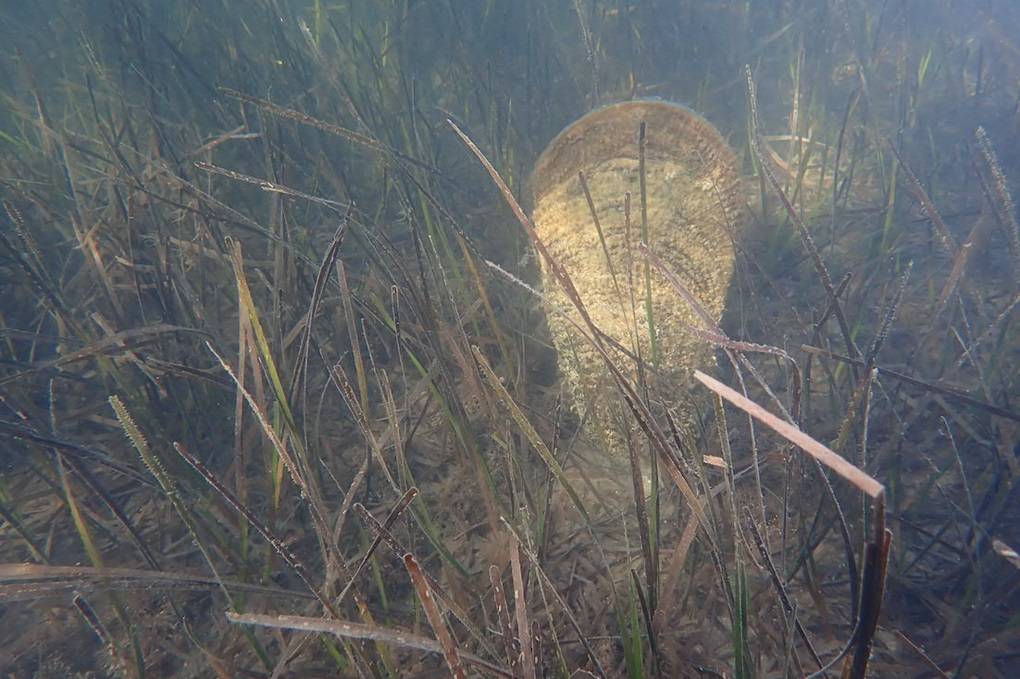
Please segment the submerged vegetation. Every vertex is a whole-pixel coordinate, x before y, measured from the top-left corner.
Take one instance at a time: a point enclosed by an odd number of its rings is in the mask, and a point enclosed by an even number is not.
[[[0,291],[0,667],[8,677],[563,676],[1009,676],[1020,649],[1020,387],[1020,231],[1013,195],[1020,177],[1020,44],[1001,26],[1020,26],[1020,9],[1010,0],[904,0],[655,1],[323,0],[7,2],[0,11]],[[577,337],[605,358],[601,394],[633,422],[628,476],[608,473],[593,422],[562,390],[538,283],[538,257],[577,311],[584,306],[529,224],[525,183],[535,159],[557,131],[599,105],[643,96],[685,103],[715,125],[737,152],[747,197],[747,227],[735,234],[735,276],[720,326],[700,329],[719,361],[690,385],[698,413],[664,413],[642,363],[624,360],[628,337],[606,338],[583,314]],[[645,273],[676,287],[676,305],[696,304],[654,252],[630,243]],[[641,301],[646,280],[619,280],[623,295]]]

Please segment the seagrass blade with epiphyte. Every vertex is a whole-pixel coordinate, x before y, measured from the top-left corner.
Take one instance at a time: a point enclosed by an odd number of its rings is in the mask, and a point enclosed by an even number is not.
[[[673,285],[648,267],[648,259],[635,247],[643,241],[675,274],[715,323],[721,318],[734,264],[734,236],[743,217],[743,197],[735,154],[714,126],[686,107],[662,101],[644,100],[616,104],[591,112],[564,129],[540,155],[529,181],[535,229],[554,261],[566,271],[595,325],[616,343],[615,357],[636,375],[639,359],[644,365],[644,376],[669,403],[687,403],[685,385],[695,369],[712,365],[713,349],[704,337],[705,319],[678,295]],[[625,444],[615,409],[619,408],[600,352],[576,334],[577,312],[542,261],[545,298],[550,307],[549,326],[559,357],[559,369],[579,413],[590,407],[591,429],[615,458]]]

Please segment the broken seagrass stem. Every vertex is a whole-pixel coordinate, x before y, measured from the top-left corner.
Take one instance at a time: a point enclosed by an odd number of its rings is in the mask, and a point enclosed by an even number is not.
[[[645,365],[644,376],[658,400],[676,409],[687,424],[698,419],[687,387],[693,370],[713,365],[713,348],[695,329],[706,329],[704,322],[667,281],[652,271],[636,246],[642,241],[674,272],[715,323],[721,316],[734,265],[733,237],[743,216],[743,198],[735,156],[716,128],[686,107],[660,101],[634,101],[611,105],[588,114],[562,131],[542,153],[529,180],[535,230],[554,261],[564,268],[595,325],[620,346],[610,349],[613,359],[633,376],[638,374],[638,356]],[[621,462],[627,459],[627,438],[638,430],[613,386],[604,361],[595,348],[574,330],[581,318],[542,261],[550,330],[559,355],[559,369],[579,414],[589,409],[589,426],[610,457]]]

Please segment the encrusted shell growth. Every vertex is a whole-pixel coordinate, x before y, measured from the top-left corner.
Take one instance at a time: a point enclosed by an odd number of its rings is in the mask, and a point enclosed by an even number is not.
[[[636,371],[636,353],[648,364],[652,356],[645,303],[645,259],[635,247],[642,239],[639,158],[639,128],[645,123],[645,170],[648,247],[667,263],[715,321],[721,316],[734,265],[733,235],[743,212],[736,157],[716,128],[686,107],[660,101],[633,101],[609,106],[590,113],[563,130],[542,153],[530,178],[534,224],[549,253],[565,268],[595,324],[628,351],[615,350],[614,359],[628,370]],[[624,443],[619,434],[633,427],[619,425],[633,418],[619,411],[621,403],[601,357],[576,331],[570,321],[581,322],[563,291],[542,265],[545,293],[550,306],[549,325],[559,356],[559,367],[579,413],[592,403],[590,426],[615,456]],[[651,307],[659,351],[659,362],[649,378],[666,402],[686,404],[685,391],[692,370],[712,365],[713,348],[690,327],[705,327],[694,311],[654,269],[651,274]],[[604,250],[578,175],[584,175],[604,237]],[[629,229],[624,208],[627,194],[631,195]]]

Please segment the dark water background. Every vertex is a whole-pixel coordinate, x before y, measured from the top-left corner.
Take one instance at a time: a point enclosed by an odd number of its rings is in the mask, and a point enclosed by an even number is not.
[[[541,667],[634,676],[794,676],[816,670],[748,533],[711,547],[699,537],[687,561],[671,562],[689,515],[674,491],[652,512],[655,576],[635,535],[634,507],[602,525],[609,553],[554,521],[557,486],[516,415],[522,412],[556,456],[576,445],[579,418],[564,406],[539,304],[511,276],[534,286],[538,278],[532,247],[487,174],[454,133],[450,120],[472,138],[522,201],[532,162],[560,129],[598,106],[648,96],[686,104],[713,123],[734,148],[746,181],[747,223],[723,327],[733,340],[783,348],[790,360],[749,350],[768,390],[746,375],[750,398],[796,405],[797,424],[884,483],[886,520],[894,534],[882,616],[874,640],[872,676],[1012,676],[1020,646],[1017,509],[1020,245],[1013,196],[1020,181],[1020,4],[1008,0],[518,1],[164,1],[0,2],[0,398],[0,667],[7,676],[268,676],[279,662],[284,676],[446,673],[442,654],[362,641],[289,645],[263,628],[228,624],[224,611],[324,615],[280,549],[268,547],[230,501],[175,454],[174,441],[191,450],[300,560],[326,600],[341,591],[376,534],[345,502],[359,502],[382,521],[408,486],[422,491],[394,530],[468,617],[450,625],[461,650],[508,668],[487,568],[495,563],[512,598],[511,541],[498,517],[511,516],[549,581],[522,556]],[[804,458],[730,412],[735,466],[747,470],[760,444],[764,490],[743,475],[736,494],[760,522],[783,581],[824,661],[832,660],[852,636],[855,587],[878,510],[834,478],[857,570],[849,567],[831,498]],[[435,639],[401,562],[380,547],[333,615],[379,629],[408,629]],[[793,215],[758,170],[745,65],[758,88],[758,133]],[[471,355],[477,344],[520,408],[509,410]],[[346,236],[320,296],[315,277],[341,223]],[[846,331],[837,323],[811,247],[839,290]],[[212,349],[241,375],[261,413],[254,417]],[[254,299],[254,316],[239,306],[237,255]],[[708,425],[694,457],[721,455],[717,431]],[[738,614],[740,571],[750,582],[750,613]],[[302,340],[310,301],[322,298],[313,334]],[[327,539],[312,515],[316,495],[327,509]],[[851,354],[859,347],[857,366],[802,347]],[[390,485],[375,456],[381,449],[399,477]],[[279,440],[296,455],[296,473],[280,460]],[[722,359],[716,376],[735,386],[736,371]],[[554,584],[566,607],[538,593]],[[163,573],[194,575],[196,582],[166,581]],[[735,505],[719,500],[721,526]],[[594,646],[579,643],[571,617]]]

